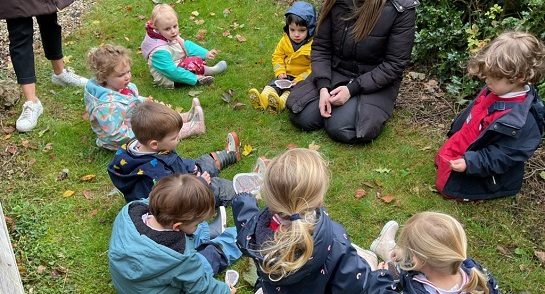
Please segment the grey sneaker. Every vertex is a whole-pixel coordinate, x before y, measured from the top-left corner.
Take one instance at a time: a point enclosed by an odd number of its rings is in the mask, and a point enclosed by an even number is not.
[[[16,127],[19,132],[26,132],[30,131],[37,125],[37,121],[39,117],[43,112],[43,108],[41,103],[38,99],[36,102],[28,101],[24,103],[22,112],[16,122]]]
[[[57,75],[54,72],[52,75],[52,83],[61,86],[75,86],[84,88],[88,81],[88,79],[80,76],[75,73],[72,69],[67,69],[65,68],[61,74]]]

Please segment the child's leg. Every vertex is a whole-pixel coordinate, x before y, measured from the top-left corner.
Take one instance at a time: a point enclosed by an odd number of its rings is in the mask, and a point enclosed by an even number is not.
[[[235,195],[235,190],[234,190],[232,181],[217,177],[212,177],[210,186],[214,194],[216,202],[216,206],[226,206],[230,205],[231,201]]]
[[[395,236],[397,231],[399,227],[398,223],[392,220],[392,221],[387,222],[381,231],[379,237],[374,240],[370,246],[370,250],[374,252],[384,261],[389,261],[391,258],[391,253],[395,246],[396,245],[395,240]]]
[[[237,162],[241,159],[240,148],[240,141],[236,132],[231,132],[227,134],[227,141],[225,149],[218,151],[210,153],[215,162],[216,167],[220,170],[228,166]]]
[[[206,271],[215,275],[225,269],[235,261],[241,257],[242,253],[236,244],[236,228],[232,227],[226,229],[226,231],[216,238],[204,244],[201,244],[197,249],[198,255],[202,262]]]
[[[356,249],[358,255],[364,259],[369,265],[372,271],[374,271],[378,269],[378,259],[376,254],[371,251],[362,249],[362,248],[353,243],[351,244],[354,249]]]
[[[204,75],[206,76],[215,75],[224,72],[227,68],[227,62],[222,60],[215,65],[211,67],[209,66],[204,66]]]

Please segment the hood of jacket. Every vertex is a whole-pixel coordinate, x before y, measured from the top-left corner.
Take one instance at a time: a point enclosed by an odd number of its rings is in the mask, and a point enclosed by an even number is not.
[[[113,183],[120,191],[125,191],[125,187],[133,187],[135,183],[142,180],[141,174],[144,174],[153,179],[156,178],[162,178],[165,174],[165,169],[174,166],[179,156],[175,151],[141,155],[136,155],[127,147],[135,141],[135,139],[133,139],[117,150],[114,158],[108,168]],[[183,160],[187,161],[187,166],[194,165],[194,160]]]
[[[146,32],[144,39],[141,44],[141,52],[145,59],[147,60],[149,59],[151,54],[155,49],[159,47],[168,45],[168,42],[164,40],[158,38],[154,38],[150,37],[148,33]]]
[[[160,245],[148,237],[140,234],[131,219],[129,212],[129,207],[133,204],[130,203],[124,206],[114,221],[108,254],[110,271],[112,275],[112,279],[117,288],[128,290],[127,287],[146,284],[153,284],[154,280],[162,278],[166,276],[171,276],[174,270],[183,268],[184,263],[190,262],[188,256],[165,246]],[[186,238],[186,248],[191,246],[191,239]],[[147,205],[147,200],[139,202],[132,203],[143,203]]]
[[[285,16],[290,15],[288,14],[293,14],[301,18],[306,21],[307,25],[308,33],[307,40],[313,37],[315,32],[316,26],[316,12],[314,7],[312,4],[302,1],[297,1],[291,6],[285,14]],[[289,35],[288,25],[286,24],[284,27],[284,31]]]
[[[333,222],[325,212],[324,208],[320,208],[317,212],[318,221],[315,226],[313,235],[314,243],[314,248],[312,256],[302,268],[286,277],[285,277],[278,281],[273,281],[267,278],[267,282],[275,286],[281,286],[298,284],[298,282],[307,279],[315,273],[320,272],[328,256],[328,247],[332,242],[334,234],[333,230]],[[264,208],[258,215],[248,222],[245,226],[254,228],[254,237],[255,235],[256,223],[261,214],[270,214],[268,208]],[[250,254],[252,258],[259,260],[260,265],[263,263],[263,258],[259,251],[251,251]],[[252,246],[246,246],[247,249]],[[255,241],[255,237],[251,239]]]
[[[115,102],[128,105],[132,102],[131,99],[127,99],[125,95],[113,90],[102,86],[97,84],[96,80],[89,80],[85,87],[84,93],[84,97],[86,105],[89,109],[87,110],[93,109],[99,104]],[[134,93],[138,96],[138,90],[135,84],[129,82],[128,88]]]

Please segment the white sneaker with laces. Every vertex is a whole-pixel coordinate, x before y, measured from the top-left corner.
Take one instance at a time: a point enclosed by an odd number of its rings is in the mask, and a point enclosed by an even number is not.
[[[75,73],[72,69],[67,69],[65,68],[61,74],[57,75],[54,73],[52,73],[52,77],[51,79],[53,84],[59,85],[62,86],[70,86],[85,87],[88,81],[88,79],[80,76]]]
[[[396,233],[399,227],[398,222],[391,220],[386,223],[380,233],[379,237],[374,240],[370,246],[370,250],[375,253],[384,261],[388,261],[392,258],[390,256],[392,251],[396,245],[395,239]]]
[[[43,108],[41,102],[37,99],[36,102],[30,101],[25,102],[23,106],[23,110],[16,122],[16,127],[19,132],[27,132],[32,130],[37,124],[38,117],[43,113]]]

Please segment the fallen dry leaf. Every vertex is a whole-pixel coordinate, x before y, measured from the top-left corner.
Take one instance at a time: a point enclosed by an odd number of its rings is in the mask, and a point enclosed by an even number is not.
[[[204,41],[207,31],[208,30],[201,29],[197,32],[196,39],[199,41]]]
[[[542,264],[545,264],[545,252],[541,251],[534,251],[534,254]]]
[[[63,197],[69,197],[73,196],[75,192],[71,190],[67,190],[63,193]]]
[[[362,188],[358,188],[360,189],[357,189],[355,193],[355,197],[356,199],[360,199],[366,196],[367,194],[367,192]]]
[[[236,41],[243,43],[241,42],[246,42],[246,38],[243,36],[239,34],[238,34],[234,37],[238,40]]]
[[[225,30],[222,35],[225,37],[230,36],[230,32],[227,30]]]
[[[52,149],[53,144],[51,143],[47,143],[42,150],[42,151],[46,153]]]
[[[312,141],[313,142],[309,144],[308,149],[312,150],[317,151],[319,150],[321,146],[314,143],[316,142]]]
[[[6,140],[10,139],[12,136],[12,134],[8,134],[4,136],[3,139]]]
[[[232,107],[234,110],[238,110],[246,106],[246,104],[239,102],[237,102],[233,104]]]
[[[193,21],[196,23],[194,24],[200,25],[204,24],[205,20],[204,22],[204,19],[200,19]]]
[[[93,217],[97,215],[98,211],[98,209],[95,209],[90,212],[90,216]]]
[[[84,190],[83,192],[83,196],[88,200],[92,199],[91,198],[91,191],[89,190]]]
[[[299,147],[295,144],[291,143],[287,145],[287,149],[293,149]]]
[[[247,156],[252,153],[253,149],[251,145],[247,144],[245,144],[243,148],[242,156],[243,154],[243,156]]]
[[[6,147],[5,152],[7,152],[13,155],[17,153],[18,149],[16,145],[11,144]]]
[[[15,132],[16,128],[15,130],[15,127],[11,126],[7,126],[2,128],[2,132],[5,134],[10,134],[14,132]]]
[[[138,15],[137,18],[141,20],[143,20],[147,19],[147,17],[143,15]]]
[[[69,174],[69,170],[66,168],[65,168],[60,172],[59,173],[57,177],[57,181],[61,181],[66,179],[67,177],[68,179]]]
[[[225,17],[231,13],[231,9],[229,8],[225,8],[223,11],[223,13],[224,17]]]
[[[30,145],[30,144],[29,140],[23,140],[22,139],[21,144],[23,147],[28,149]]]
[[[191,15],[195,17],[199,16],[199,12],[197,11],[193,11],[192,10]]]
[[[89,175],[85,175],[81,177],[80,176],[80,180],[85,182],[89,182],[95,179],[96,177],[96,175],[94,174],[87,174]]]
[[[204,91],[199,91],[191,90],[193,91],[189,91],[188,94],[189,96],[193,97],[197,97]]]
[[[391,203],[394,199],[395,201],[395,197],[391,196],[393,195],[388,194],[386,195],[385,195],[379,198],[382,200],[382,201],[386,203]]]
[[[46,267],[42,265],[39,265],[37,268],[37,273],[40,274],[41,274],[45,271]]]

